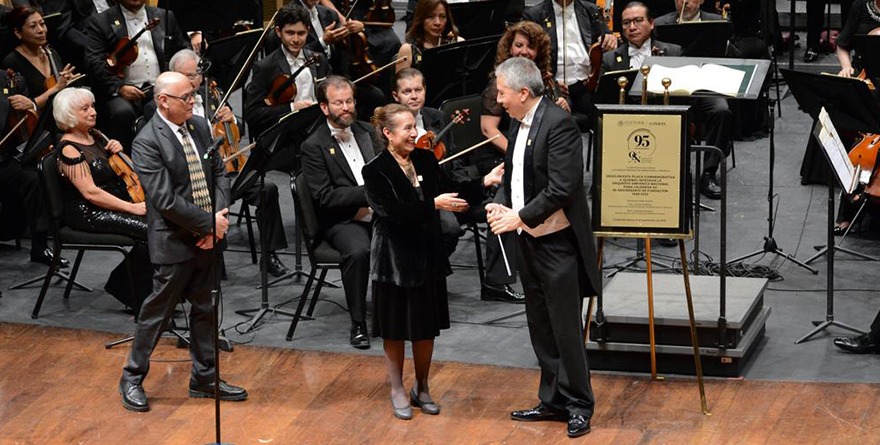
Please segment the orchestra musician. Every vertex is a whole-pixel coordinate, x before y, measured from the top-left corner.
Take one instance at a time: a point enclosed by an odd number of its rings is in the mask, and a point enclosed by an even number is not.
[[[178,25],[173,13],[155,7],[145,6],[146,0],[119,0],[117,5],[89,18],[87,24],[86,72],[96,97],[101,119],[99,127],[106,128],[108,136],[119,141],[126,150],[130,147],[134,134],[134,120],[143,113],[143,107],[150,97],[149,89],[159,74],[167,70],[167,59],[173,54],[189,45],[189,41]],[[112,71],[107,62],[108,56],[116,51],[122,39],[129,39],[144,29],[147,23],[158,24],[148,31],[141,34],[137,41],[137,58],[124,70],[121,78]],[[166,38],[166,28],[171,37],[170,41]]]
[[[400,48],[398,55],[399,60],[396,65],[396,71],[411,67],[418,68],[421,63],[421,53],[426,49],[432,48],[465,40],[458,35],[458,29],[455,25],[447,0],[421,0],[416,7],[413,16],[412,22],[406,34],[406,42]]]
[[[495,234],[512,233],[519,242],[521,259],[518,263],[525,296],[525,305],[530,337],[541,371],[537,407],[510,412],[511,419],[519,421],[543,421],[550,420],[567,422],[567,436],[576,437],[588,433],[595,404],[584,342],[582,312],[583,298],[595,295],[602,289],[586,191],[584,184],[581,134],[572,116],[541,95],[544,88],[543,74],[531,60],[514,56],[496,67],[498,101],[515,121],[508,133],[509,149],[506,156],[503,182],[493,203],[487,205],[489,226]]]
[[[392,28],[394,21],[386,22],[370,21],[371,14],[381,2],[390,5],[389,1],[375,0],[320,0],[321,4],[335,12],[339,18],[339,24],[348,27],[351,32],[355,32],[362,27],[367,37],[370,54],[376,64],[381,66],[391,62],[400,49],[401,43],[399,39]],[[380,85],[389,85],[391,78],[388,74],[383,73],[384,81],[380,81]],[[388,90],[384,86],[382,90]]]
[[[603,72],[622,70],[641,67],[648,56],[668,56],[672,57],[681,55],[681,46],[658,41],[650,37],[655,24],[646,5],[638,1],[632,1],[625,6],[621,13],[621,24],[627,44],[603,55],[602,68]],[[696,122],[703,122],[705,126],[705,137],[707,144],[720,148],[728,156],[732,145],[732,115],[726,99],[717,97],[698,97],[691,99],[691,112]],[[704,154],[704,161],[700,181],[700,193],[710,199],[720,199],[721,191],[716,179],[716,175],[721,158],[713,150]]]
[[[433,153],[415,147],[417,132],[414,114],[409,107],[399,104],[390,104],[377,110],[373,117],[375,129],[386,148],[363,167],[363,178],[367,201],[374,212],[370,275],[373,291],[373,335],[382,338],[387,372],[391,387],[390,396],[394,417],[405,420],[413,418],[413,405],[426,414],[439,415],[440,407],[430,396],[428,380],[435,339],[442,330],[450,327],[446,279],[450,266],[441,246],[438,210],[461,211],[467,207],[467,202],[452,193],[442,193],[440,168]],[[402,377],[405,353],[405,341],[411,341],[416,383],[408,394],[404,388]]]
[[[305,176],[314,201],[322,237],[342,255],[341,270],[343,288],[351,319],[350,344],[353,348],[364,349],[371,347],[366,322],[366,298],[370,269],[371,224],[373,213],[368,204],[364,190],[364,181],[361,171],[365,163],[371,160],[376,154],[373,129],[368,123],[355,120],[355,87],[350,80],[340,76],[332,75],[318,85],[317,95],[320,107],[327,120],[318,123],[314,131],[301,145],[302,172]]]
[[[852,36],[858,34],[867,34],[873,30],[880,28],[880,1],[876,0],[854,0],[850,9],[849,16],[847,16],[843,28],[837,38],[837,47],[836,54],[841,67],[839,75],[844,76],[854,76],[858,73],[854,66],[851,54],[852,48]]]
[[[10,139],[0,147],[0,200],[4,207],[4,216],[9,217],[13,215],[8,209],[21,209],[21,218],[26,221],[31,233],[30,261],[50,265],[53,260],[53,250],[49,248],[47,240],[50,223],[48,211],[37,171],[32,165],[24,166],[12,156],[15,152],[15,143]],[[6,76],[0,76],[0,91],[8,91],[10,95],[0,94],[0,126],[0,138],[6,136],[12,129],[7,118],[14,109],[23,112],[36,110],[36,105],[27,95],[25,82],[18,82],[17,90],[9,90],[8,80]],[[69,267],[69,261],[62,257],[59,264],[63,268]]]
[[[654,20],[654,25],[667,25],[684,23],[707,21],[718,21],[722,20],[722,15],[700,9],[705,0],[675,0],[675,4],[676,10],[660,16]]]
[[[592,70],[599,70],[590,60],[589,53],[592,44],[599,42],[603,52],[611,51],[617,47],[617,38],[612,35],[605,22],[600,16],[600,9],[595,4],[585,0],[544,0],[538,4],[525,9],[522,15],[523,20],[541,24],[550,38],[551,65],[555,80],[565,96],[569,97],[571,111],[589,116],[593,115],[592,95],[585,83]]]
[[[306,47],[310,22],[309,13],[301,6],[295,3],[290,3],[277,12],[274,30],[283,43],[280,47],[254,64],[252,79],[247,88],[247,102],[245,108],[245,118],[252,134],[258,135],[279,121],[279,119],[293,111],[303,109],[316,103],[315,86],[316,82],[330,74],[330,66],[321,54],[313,52]],[[267,104],[265,100],[272,90],[272,83],[280,76],[290,76],[303,66],[314,57],[316,61],[300,71],[295,80],[296,94],[289,103]]]
[[[804,62],[811,63],[817,60],[819,54],[821,39],[821,34],[825,31],[826,15],[826,7],[828,4],[828,0],[808,0],[806,4],[807,40],[807,48],[804,55]],[[839,0],[840,8],[841,12],[840,17],[845,28],[850,12],[851,11],[860,7],[859,3],[864,3],[859,0]],[[826,35],[826,44],[829,48],[831,45],[828,41],[831,37]]]
[[[870,330],[866,333],[855,336],[841,336],[834,339],[832,344],[848,352],[856,354],[880,353],[880,313],[879,311],[874,320],[870,326]]]
[[[7,18],[19,43],[12,52],[5,56],[0,64],[5,68],[10,68],[22,75],[27,83],[28,90],[39,110],[43,109],[50,97],[67,86],[68,81],[74,76],[74,68],[70,65],[62,65],[62,61],[57,52],[51,51],[51,62],[46,50],[47,40],[47,28],[41,13],[28,7],[17,7],[8,14]],[[55,80],[54,85],[50,87],[46,87],[46,80],[51,77]]]
[[[130,353],[119,384],[123,407],[140,412],[150,410],[143,384],[150,367],[150,357],[179,300],[183,297],[190,301],[190,352],[193,364],[189,385],[189,397],[213,399],[216,358],[213,346],[214,324],[211,292],[219,282],[220,266],[219,240],[224,239],[228,226],[229,183],[220,157],[204,158],[212,140],[209,128],[203,119],[192,119],[192,108],[196,92],[185,75],[167,71],[156,78],[154,93],[159,110],[135,138],[132,149],[134,165],[146,196],[149,248],[153,269],[153,289],[142,305]],[[247,398],[247,390],[221,381],[218,395],[221,400],[239,401]],[[212,198],[217,211],[212,215]],[[218,247],[213,245],[216,236]]]
[[[85,88],[67,88],[54,97],[52,110],[57,126],[64,132],[57,147],[59,173],[67,179],[62,190],[65,224],[74,229],[88,232],[123,235],[135,239],[136,243],[124,260],[111,273],[104,289],[137,313],[141,303],[151,290],[152,269],[146,244],[147,234],[146,206],[144,202],[134,202],[124,181],[111,166],[110,157],[123,151],[121,144],[114,140],[104,141],[93,133],[97,118],[93,94]],[[128,282],[128,270],[132,271],[133,281]]]
[[[289,273],[289,269],[283,264],[277,255],[276,251],[285,249],[287,245],[278,197],[278,188],[273,182],[265,182],[263,188],[265,196],[265,201],[260,200],[260,186],[258,182],[243,192],[242,199],[249,205],[256,206],[256,215],[257,225],[261,233],[265,234],[266,243],[265,247],[268,251],[267,271],[275,277],[280,277]],[[183,49],[174,54],[169,62],[169,70],[184,74],[198,93],[195,97],[195,102],[193,108],[194,117],[205,119],[210,126],[214,124],[208,121],[207,106],[214,99],[204,97],[204,78],[199,68],[200,58],[193,50]],[[216,114],[215,123],[237,124],[237,120],[228,104],[223,107],[211,112]],[[145,106],[145,118],[151,118],[155,109],[155,101]]]

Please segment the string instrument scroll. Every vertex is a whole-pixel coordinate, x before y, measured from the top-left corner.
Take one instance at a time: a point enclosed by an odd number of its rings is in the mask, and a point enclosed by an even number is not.
[[[463,123],[469,120],[470,109],[462,109],[454,112],[450,123],[444,127],[441,131],[436,134],[430,130],[417,139],[415,144],[416,148],[424,149],[432,151],[438,161],[444,158],[446,154],[446,149],[445,145],[441,140],[445,135],[454,125]]]
[[[137,203],[145,202],[145,195],[137,174],[134,170],[132,161],[123,151],[108,155],[108,162],[111,168],[123,181],[126,185],[127,190],[132,202]],[[110,142],[109,138],[96,129],[91,129],[93,136],[102,141],[104,150]]]
[[[124,70],[132,64],[137,59],[139,52],[137,41],[143,33],[149,31],[158,25],[160,21],[158,16],[147,23],[144,28],[139,31],[132,37],[123,37],[117,43],[114,50],[106,58],[106,64],[111,72],[121,78],[124,78]]]

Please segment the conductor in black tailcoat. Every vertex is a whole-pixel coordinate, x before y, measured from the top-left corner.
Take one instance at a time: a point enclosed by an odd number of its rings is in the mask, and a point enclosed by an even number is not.
[[[531,60],[515,56],[495,68],[499,102],[514,120],[507,135],[509,148],[506,155],[503,182],[492,204],[487,205],[488,220],[494,234],[516,231],[521,252],[520,271],[525,297],[526,313],[531,341],[541,369],[538,397],[541,402],[533,408],[511,412],[511,417],[518,421],[559,420],[568,422],[567,435],[574,437],[589,433],[594,404],[581,318],[583,298],[597,295],[602,287],[583,176],[582,144],[579,130],[570,114],[539,94],[544,90],[541,72]]]

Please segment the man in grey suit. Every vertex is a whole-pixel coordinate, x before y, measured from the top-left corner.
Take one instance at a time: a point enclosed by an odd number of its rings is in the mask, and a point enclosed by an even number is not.
[[[515,421],[566,420],[568,437],[577,437],[589,432],[594,405],[581,316],[584,297],[597,295],[602,286],[583,177],[582,143],[579,130],[570,114],[540,95],[544,87],[541,73],[532,60],[514,56],[495,69],[498,92],[497,100],[514,120],[507,135],[509,149],[506,156],[503,182],[492,204],[487,205],[488,219],[493,233],[517,232],[520,251],[519,269],[525,296],[526,313],[531,341],[541,369],[538,397],[540,402],[536,407],[509,413]]]
[[[214,245],[215,226],[217,240],[223,239],[228,228],[229,183],[221,160],[217,157],[207,160],[205,154],[211,143],[210,130],[203,119],[191,119],[195,92],[186,76],[176,72],[165,72],[157,78],[154,91],[159,111],[147,124],[133,142],[133,161],[147,199],[148,238],[151,260],[154,266],[153,291],[143,302],[130,354],[119,385],[123,406],[131,411],[146,411],[150,408],[142,385],[150,366],[150,356],[178,301],[184,296],[191,302],[190,325],[190,349],[193,365],[189,388],[189,397],[214,397],[213,383],[216,371],[216,358],[212,344],[214,329],[211,290],[217,286],[220,266],[220,248]],[[247,398],[247,390],[221,382],[219,396],[221,400],[243,400]],[[212,214],[211,199],[216,200],[216,213]]]
[[[721,15],[702,10],[701,7],[705,0],[675,0],[675,4],[676,10],[660,16],[655,19],[654,25],[666,25],[682,23],[706,21],[717,21],[722,20]]]

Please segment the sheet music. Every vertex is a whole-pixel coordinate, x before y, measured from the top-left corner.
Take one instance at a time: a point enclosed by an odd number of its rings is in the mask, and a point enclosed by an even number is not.
[[[648,91],[653,93],[662,94],[664,90],[661,82],[663,78],[667,77],[671,79],[672,83],[669,90],[671,95],[691,94],[695,91],[700,90],[712,91],[729,96],[736,96],[739,91],[745,72],[715,64],[707,63],[700,66],[692,65],[677,67],[668,67],[655,63],[651,68],[648,78]]]
[[[852,193],[855,189],[859,182],[858,173],[850,160],[847,151],[840,138],[824,106],[820,111],[818,121],[819,126],[818,131],[818,137],[820,144],[823,148],[841,185],[845,188],[847,193]]]

